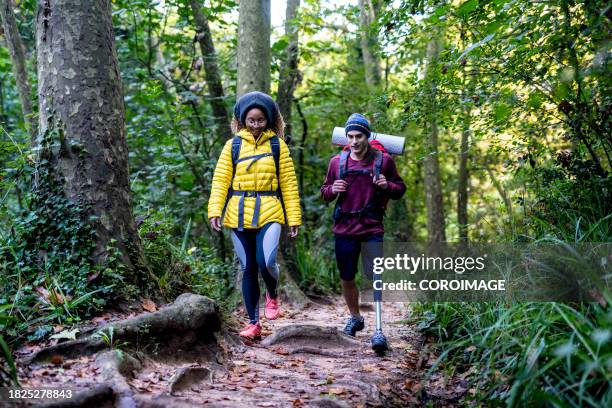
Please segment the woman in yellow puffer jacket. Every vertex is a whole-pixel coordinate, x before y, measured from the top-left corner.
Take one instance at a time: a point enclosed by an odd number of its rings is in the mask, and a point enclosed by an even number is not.
[[[259,292],[258,269],[266,285],[266,303],[264,313],[267,319],[276,319],[280,312],[277,289],[279,268],[276,263],[276,257],[282,224],[288,224],[291,237],[296,237],[301,223],[301,212],[295,171],[288,147],[283,139],[284,122],[277,105],[269,95],[259,92],[251,92],[241,97],[235,105],[232,129],[236,136],[226,142],[215,169],[207,214],[214,229],[220,231],[222,225],[232,229],[231,237],[243,271],[242,289],[245,307],[249,316],[250,323],[239,335],[252,339],[260,337],[261,331],[259,320]]]

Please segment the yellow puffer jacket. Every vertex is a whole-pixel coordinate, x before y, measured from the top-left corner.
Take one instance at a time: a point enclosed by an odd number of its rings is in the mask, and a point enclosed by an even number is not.
[[[233,190],[268,191],[277,191],[278,185],[275,163],[271,155],[255,160],[246,160],[237,162],[236,169],[232,185]],[[284,141],[279,138],[280,148],[279,168],[280,187],[289,226],[301,226],[301,212],[295,171],[288,147]],[[228,139],[225,145],[216,166],[212,182],[212,187],[208,207],[208,218],[221,217],[232,178],[232,139]],[[260,228],[271,222],[286,223],[280,200],[277,196],[260,196],[260,208],[257,226],[252,225],[256,201],[256,197],[244,197],[244,229]],[[246,129],[242,129],[238,134],[242,139],[239,159],[247,157],[271,152],[271,147],[269,139],[276,134],[271,130],[264,131],[256,142],[252,134]],[[232,196],[227,206],[223,224],[230,228],[238,228],[238,212],[241,196]]]

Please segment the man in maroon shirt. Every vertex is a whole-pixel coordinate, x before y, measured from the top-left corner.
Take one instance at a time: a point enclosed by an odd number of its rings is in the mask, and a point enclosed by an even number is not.
[[[349,150],[345,150],[339,155],[334,156],[330,161],[326,178],[321,188],[323,198],[327,203],[337,199],[334,215],[335,254],[342,282],[343,294],[351,315],[344,329],[345,333],[355,337],[356,332],[364,328],[364,320],[359,311],[359,291],[355,281],[362,242],[382,242],[384,233],[383,216],[388,199],[400,199],[407,188],[398,173],[394,162],[390,155],[371,146],[368,140],[371,133],[369,121],[362,115],[355,113],[350,116],[345,125],[345,129]]]

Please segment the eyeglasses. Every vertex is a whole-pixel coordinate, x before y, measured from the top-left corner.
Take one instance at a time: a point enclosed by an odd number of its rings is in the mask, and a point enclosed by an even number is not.
[[[267,122],[265,118],[260,119],[258,120],[254,120],[249,118],[249,119],[246,120],[246,124],[250,126],[256,126],[254,125],[264,126],[266,123]]]

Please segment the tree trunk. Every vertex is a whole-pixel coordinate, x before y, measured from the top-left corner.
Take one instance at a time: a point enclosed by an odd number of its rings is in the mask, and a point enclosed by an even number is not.
[[[26,128],[30,134],[32,144],[34,144],[37,131],[36,121],[33,115],[32,103],[30,98],[32,89],[29,82],[26,67],[24,46],[18,30],[17,24],[13,10],[13,0],[0,0],[0,17],[2,21],[6,43],[11,58],[23,115]]]
[[[285,33],[289,40],[286,50],[285,58],[281,63],[277,102],[285,123],[285,133],[287,142],[291,144],[292,136],[291,118],[293,95],[297,83],[298,73],[298,25],[296,21],[300,0],[288,0],[286,8]],[[279,263],[281,270],[287,271],[284,275],[286,279],[280,287],[281,292],[292,301],[295,307],[301,308],[309,301],[297,284],[298,272],[294,262],[296,251],[296,239],[281,239]],[[283,227],[282,237],[286,237],[288,227]]]
[[[469,72],[467,66],[463,74],[463,90],[462,94],[463,112],[463,127],[461,135],[460,149],[459,172],[457,206],[457,215],[459,234],[459,243],[468,244],[468,214],[467,210],[468,202],[468,191],[469,171],[468,167],[469,155],[469,140],[471,124],[471,108],[467,101],[471,94],[471,85]],[[465,30],[462,25],[461,31],[462,47],[466,50],[467,44]]]
[[[45,153],[55,180],[60,183],[65,198],[87,209],[92,217],[89,221],[95,229],[93,261],[103,265],[109,254],[109,247],[115,246],[120,252],[120,260],[130,272],[148,271],[143,258],[141,244],[134,220],[128,170],[128,154],[124,125],[124,106],[112,24],[111,1],[84,2],[77,0],[40,0],[37,17],[38,88],[41,136],[39,142],[48,139],[50,147]],[[134,283],[143,284],[145,278],[138,272],[129,277]],[[38,166],[45,166],[44,162],[38,162]]]
[[[427,215],[428,244],[433,245],[446,241],[445,232],[445,223],[441,182],[438,155],[438,128],[436,110],[437,106],[436,101],[437,86],[436,81],[436,68],[438,61],[440,50],[439,38],[434,37],[429,43],[427,49],[427,63],[425,77],[426,82],[430,88],[430,93],[428,106],[429,114],[426,139],[426,157],[424,163],[424,175]]]
[[[377,52],[377,42],[376,38],[371,31],[371,25],[375,22],[377,7],[371,0],[359,0],[360,16],[361,46],[365,72],[366,84],[370,90],[377,88],[380,84],[381,79],[380,64]]]
[[[6,124],[3,126],[6,126],[7,119],[4,106],[4,76],[0,76],[0,123]]]
[[[457,213],[459,232],[459,241],[462,243],[468,243],[468,215],[467,211],[468,199],[468,187],[469,171],[468,167],[469,151],[469,141],[471,117],[470,116],[471,112],[469,107],[465,106],[463,109],[464,119],[464,127],[461,134],[460,151],[459,176],[458,185]]]
[[[202,12],[200,0],[191,0],[191,4],[197,33],[197,39],[199,43],[203,59],[204,72],[209,92],[209,99],[212,109],[215,123],[219,132],[225,141],[233,135],[230,128],[230,118],[226,109],[223,85],[217,62],[217,57],[208,22],[204,13]]]
[[[291,122],[293,94],[297,84],[298,72],[298,25],[296,21],[300,0],[288,0],[286,9],[285,34],[289,40],[286,50],[286,58],[281,62],[277,102],[286,125],[285,131],[285,135],[292,136],[292,126]]]
[[[240,0],[239,9],[238,47],[237,54],[237,75],[236,98],[240,97],[246,93],[253,91],[270,92],[270,82],[271,62],[270,47],[271,17],[270,0]]]

